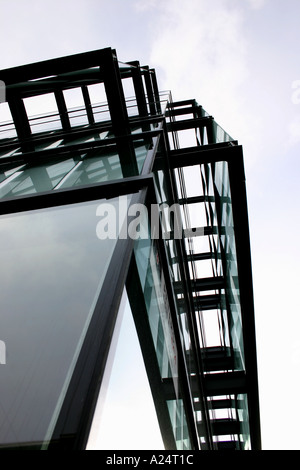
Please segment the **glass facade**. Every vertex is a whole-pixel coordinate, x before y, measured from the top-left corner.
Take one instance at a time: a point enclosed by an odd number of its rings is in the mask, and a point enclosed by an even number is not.
[[[83,153],[72,158],[63,159],[58,161],[48,161],[43,164],[34,165],[28,164],[16,168],[12,168],[2,174],[0,185],[0,198],[19,196],[54,190],[98,183],[106,181],[115,180],[123,178],[122,166],[116,145],[108,145],[103,148]],[[139,171],[141,172],[147,152],[148,145],[142,140],[135,143],[135,156]]]
[[[0,274],[1,284],[1,336],[7,347],[7,358],[5,367],[0,368],[1,398],[0,440],[2,447],[34,446],[47,448],[87,330],[116,244],[116,240],[99,240],[95,234],[96,211],[100,201],[40,210],[0,217],[1,260]]]
[[[186,419],[184,406],[180,394],[178,355],[177,346],[166,286],[165,279],[157,246],[153,243],[149,237],[146,244],[144,240],[137,242],[135,249],[135,255],[141,286],[143,291],[150,329],[162,383],[168,382],[173,399],[166,399],[167,404],[177,449],[184,450],[191,449],[191,445],[187,429]]]
[[[234,229],[230,188],[228,170],[228,166],[226,162],[218,162],[215,167],[216,181],[216,185],[220,198],[220,209],[222,224],[222,228],[224,229],[224,233],[221,237],[222,248],[226,261],[226,270],[227,288],[230,312],[231,316],[230,320],[231,330],[227,337],[232,339],[233,344],[235,367],[236,370],[245,368],[242,328],[242,323],[241,310],[239,298],[239,284],[234,233]]]
[[[0,227],[1,254],[0,345],[5,345],[5,357],[0,362],[0,448],[69,449],[160,448],[182,450],[254,449],[260,447],[260,437],[255,332],[249,239],[242,149],[195,100],[173,102],[171,92],[159,92],[154,70],[137,62],[120,63],[114,50],[106,49],[1,71],[0,77],[7,85],[7,102],[0,104]]]
[[[118,316],[118,323],[115,329],[104,378],[100,393],[98,398],[96,411],[87,446],[87,450],[125,450],[132,448],[139,450],[164,449],[163,443],[146,371],[126,290],[124,290]]]

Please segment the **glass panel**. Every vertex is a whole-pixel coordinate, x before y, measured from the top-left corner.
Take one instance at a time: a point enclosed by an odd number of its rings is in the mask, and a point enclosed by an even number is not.
[[[15,154],[19,153],[20,149],[19,147],[14,147],[16,148],[11,148],[0,151],[0,161],[3,158],[5,158],[13,156]],[[0,126],[1,128],[1,124]],[[1,133],[1,129],[0,131]]]
[[[21,171],[17,172],[8,178],[7,172],[0,174],[0,198],[18,196],[26,194],[32,194],[76,186],[80,186],[112,180],[123,179],[123,171],[121,161],[115,145],[107,145],[96,150],[92,150],[76,159],[71,158],[62,161],[48,162],[35,167],[29,166],[24,166]],[[148,144],[145,144],[144,140],[139,140],[134,143],[137,162],[139,172],[141,172],[148,150]],[[49,145],[55,146],[62,141],[56,141]],[[89,140],[94,140],[96,136],[89,136]],[[87,141],[87,137],[83,137],[82,142]],[[107,133],[101,137],[106,138]],[[74,140],[69,143],[73,144]]]
[[[132,449],[139,450],[164,449],[153,400],[137,335],[126,291],[124,291],[120,309],[105,374],[100,393],[88,443],[87,450],[128,450]]]
[[[135,254],[141,285],[143,290],[150,328],[155,349],[158,364],[162,381],[165,379],[170,381],[172,391],[173,399],[167,400],[167,404],[177,449],[189,449],[191,444],[187,429],[185,412],[182,400],[179,391],[180,387],[179,378],[177,346],[174,334],[174,330],[166,288],[166,283],[161,263],[157,246],[152,240],[138,240],[135,246]]]
[[[0,198],[11,197],[48,191],[52,190],[66,174],[75,166],[76,163],[72,158],[61,162],[49,163],[35,167],[27,167],[22,171],[15,172],[12,176],[3,181],[0,185]]]
[[[73,172],[69,174],[59,186],[59,188],[65,188],[84,185],[122,178],[123,176],[119,157],[116,149],[100,149],[98,154],[93,153],[94,157],[88,157],[82,160],[76,167]]]
[[[230,335],[235,353],[235,365],[236,369],[244,369],[244,351],[240,302],[239,297],[239,286],[237,266],[236,251],[234,232],[233,221],[231,197],[229,175],[227,162],[217,162],[215,168],[215,181],[216,187],[220,196],[220,210],[222,226],[222,234],[221,239],[226,259],[226,268],[227,292],[230,305],[231,325]]]
[[[240,440],[242,444],[244,450],[251,450],[250,430],[249,425],[248,402],[247,395],[245,394],[239,394],[237,397],[238,416],[241,428]]]
[[[179,313],[179,328],[181,337],[181,341],[185,357],[188,373],[188,377],[191,382],[191,387],[193,386],[193,382],[195,371],[195,353],[190,334],[190,323],[189,319],[190,311],[183,284],[180,284],[181,280],[186,278],[182,265],[179,261],[181,259],[179,246],[180,240],[165,240],[166,253],[168,258],[169,269],[171,280],[176,282],[176,298],[177,310]],[[155,179],[157,186],[157,192],[160,196],[159,203],[165,202],[169,203],[169,193],[163,171],[159,171],[155,173]],[[180,169],[174,172],[177,184],[177,190],[180,196],[185,195],[184,188],[184,180],[183,178],[186,174]],[[184,416],[177,412],[176,413],[169,402],[169,411],[172,417],[173,426],[176,421],[176,416]],[[191,239],[184,238],[182,242],[186,244],[186,249],[188,254],[192,249]],[[189,446],[184,437],[188,431],[182,424],[181,431],[181,436],[185,445]],[[194,411],[197,422],[199,422],[199,417],[201,404],[197,402],[197,406]],[[186,212],[182,211],[182,220],[183,226],[186,226],[186,220],[185,218]],[[192,171],[195,175],[195,167],[190,167],[189,175],[192,177]],[[195,238],[200,240],[207,239],[207,237],[200,236]],[[199,433],[205,433],[204,427],[199,428]],[[200,172],[197,166],[197,171],[198,180],[200,180]],[[178,407],[183,409],[183,405],[178,402]],[[195,222],[195,225],[199,225],[202,222]],[[185,205],[185,210],[190,205]],[[210,272],[211,270],[211,259],[210,261]],[[177,429],[177,436],[180,431]]]
[[[0,183],[10,177],[16,172],[19,170],[23,169],[25,166],[26,165],[21,165],[17,167],[9,168],[10,169],[0,171]],[[1,189],[1,184],[0,187]]]
[[[1,341],[6,345],[6,363],[0,366],[1,405],[0,410],[0,448],[22,446],[38,448],[47,447],[47,443],[50,438],[58,415],[87,329],[116,243],[116,239],[99,240],[96,233],[98,201],[7,216],[0,217],[0,250],[1,262],[0,269],[1,303],[0,321],[1,327]],[[117,207],[118,200],[108,201]]]
[[[76,186],[85,185],[119,179],[123,179],[123,174],[120,159],[115,146],[110,146],[99,149],[88,154],[86,156],[66,178],[60,183],[59,188],[66,188]],[[136,142],[135,145],[136,154],[139,171],[141,171],[147,152],[147,146],[140,142]]]
[[[149,146],[149,144],[146,144],[143,140],[139,141],[134,141],[135,151],[139,173],[140,171],[141,173],[143,166],[148,150]]]
[[[220,125],[219,125],[214,121],[213,120],[213,125],[214,139],[215,143],[219,143],[231,141],[233,140],[232,137],[223,130]]]

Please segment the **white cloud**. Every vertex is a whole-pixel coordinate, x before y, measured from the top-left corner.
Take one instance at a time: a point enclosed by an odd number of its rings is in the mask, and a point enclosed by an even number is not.
[[[159,0],[137,0],[134,5],[135,9],[138,11],[144,11],[159,7],[159,6],[161,3],[161,1]]]
[[[274,125],[265,127],[263,123],[274,104],[265,88],[265,82],[269,70],[265,64],[265,57],[256,49],[256,36],[254,41],[249,28],[249,9],[256,10],[253,14],[257,21],[261,9],[268,4],[268,0],[215,0],[209,3],[205,0],[190,0],[184,4],[184,9],[180,0],[142,0],[142,8],[148,8],[149,24],[152,33],[151,51],[149,62],[156,70],[160,89],[172,90],[173,100],[195,98],[233,138],[238,140],[244,147],[248,165],[253,165],[260,159],[267,133],[271,133],[269,141],[279,140],[280,133],[274,131]]]
[[[156,6],[157,19],[151,25],[154,37],[150,62],[156,67],[160,88],[172,90],[174,100],[194,98],[209,112],[213,114],[218,123],[234,136],[241,134],[239,129],[240,121],[238,117],[241,111],[243,102],[243,93],[240,91],[248,76],[247,61],[247,42],[243,33],[244,11],[235,3],[216,0],[208,6],[206,0],[192,0],[185,3],[183,9],[181,0],[166,0],[157,5],[155,0],[144,0],[143,5]]]
[[[255,9],[253,10],[258,10],[262,8],[266,5],[267,1],[268,0],[248,0],[248,1],[250,8]]]
[[[215,92],[219,91],[222,82],[237,82],[244,73],[244,46],[240,40],[238,31],[241,18],[237,10],[230,12],[223,8],[213,8],[207,9],[203,1],[187,3],[184,13],[178,8],[179,2],[175,0],[171,8],[166,8],[161,20],[161,31],[158,35],[153,47],[152,60],[167,69],[171,84],[176,81],[180,91],[188,84],[199,91],[199,84],[205,84],[210,76],[208,89],[212,90],[211,79],[216,83]],[[235,69],[230,71],[233,57],[236,57]]]

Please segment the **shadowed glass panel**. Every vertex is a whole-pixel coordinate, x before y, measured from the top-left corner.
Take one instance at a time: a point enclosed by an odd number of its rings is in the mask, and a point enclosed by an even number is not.
[[[0,386],[1,390],[0,417],[0,448],[8,447],[45,448],[51,437],[79,353],[116,244],[116,239],[105,239],[100,241],[96,233],[98,201],[1,217],[0,222],[0,280],[1,292],[0,323],[1,341],[6,345],[6,363],[0,365]],[[110,204],[115,205],[118,200],[110,200]]]

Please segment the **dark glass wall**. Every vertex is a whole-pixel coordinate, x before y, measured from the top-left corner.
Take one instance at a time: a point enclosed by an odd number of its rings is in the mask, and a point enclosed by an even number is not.
[[[3,216],[0,219],[0,245],[1,257],[0,274],[1,296],[1,338],[5,343],[7,352],[5,365],[0,368],[1,408],[0,431],[0,447],[36,446],[45,448],[51,439],[52,433],[98,298],[116,243],[116,239],[98,240],[96,229],[99,219],[96,215],[100,201]]]

